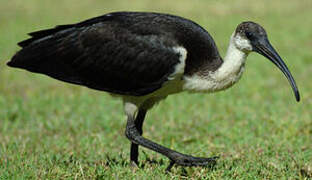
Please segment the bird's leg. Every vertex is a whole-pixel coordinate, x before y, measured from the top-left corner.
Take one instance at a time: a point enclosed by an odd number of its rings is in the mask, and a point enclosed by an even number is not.
[[[216,162],[217,157],[207,158],[194,157],[189,155],[183,154],[165,147],[145,138],[141,136],[139,129],[138,129],[136,124],[136,120],[133,115],[128,115],[126,130],[125,134],[130,141],[135,144],[140,145],[144,147],[152,150],[162,154],[166,156],[171,160],[170,164],[166,170],[170,171],[171,167],[175,164],[183,166],[205,166],[214,165]],[[139,110],[138,115],[139,115],[141,110]],[[133,152],[135,152],[136,149],[135,148]],[[131,150],[132,152],[132,147]],[[135,157],[134,155],[133,158]]]
[[[137,129],[140,135],[142,135],[143,132],[142,127],[146,113],[146,110],[140,110],[137,115],[135,121],[134,121],[136,129]],[[130,158],[130,162],[135,165],[138,165],[138,155],[139,153],[138,148],[138,144],[137,144],[133,142],[131,143]]]

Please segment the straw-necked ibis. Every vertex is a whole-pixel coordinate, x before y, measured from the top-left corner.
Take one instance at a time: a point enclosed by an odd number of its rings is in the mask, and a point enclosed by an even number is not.
[[[223,62],[213,39],[207,31],[197,24],[187,19],[172,15],[156,13],[130,12],[115,12],[74,24],[57,26],[54,28],[30,33],[31,38],[18,43],[22,49],[14,55],[8,65],[14,67],[25,69],[32,72],[44,74],[62,81],[85,86],[94,89],[108,92],[121,98],[124,103],[124,109],[128,119],[125,134],[131,142],[131,152],[130,159],[132,163],[138,164],[138,145],[142,146],[167,156],[170,160],[170,164],[167,169],[168,171],[175,164],[183,166],[203,166],[215,163],[217,157],[207,158],[201,158],[183,154],[160,145],[142,136],[142,126],[147,111],[156,103],[170,95],[183,91],[202,92],[214,92],[229,88],[239,80],[243,72],[247,56],[251,52],[256,52],[266,57],[282,71],[289,81],[293,89],[297,102],[301,99],[295,82],[288,68],[269,42],[265,30],[260,25],[253,22],[241,22],[231,36],[227,52]]]

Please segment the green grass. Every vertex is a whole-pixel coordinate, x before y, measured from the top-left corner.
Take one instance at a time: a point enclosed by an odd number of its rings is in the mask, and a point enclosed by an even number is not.
[[[125,179],[188,179],[307,179],[312,178],[312,85],[311,81],[312,73],[312,2],[308,0],[296,1],[291,0],[259,1],[239,0],[235,1],[217,0],[189,0],[169,1],[163,0],[103,1],[99,0],[83,1],[68,0],[64,1],[14,0],[1,0],[0,6],[0,179]],[[26,38],[26,33],[60,24],[72,23],[109,12],[119,10],[132,10],[165,12],[180,15],[194,20],[208,30],[214,38],[223,56],[230,36],[240,21],[252,20],[260,23],[265,27],[273,44],[288,65],[298,83],[302,98],[301,103],[296,103],[287,80],[277,68],[260,55],[252,54],[248,58],[246,71],[238,84],[226,91],[214,94],[191,94],[183,93],[169,97],[149,112],[144,128],[144,136],[176,150],[197,156],[210,156],[219,155],[220,159],[214,169],[195,167],[187,168],[175,167],[170,174],[163,173],[169,162],[165,157],[146,149],[140,149],[140,161],[144,167],[137,169],[130,168],[128,159],[130,143],[124,136],[126,121],[120,100],[114,99],[105,93],[63,83],[44,76],[20,70],[8,68],[5,63],[18,49],[16,43]]]

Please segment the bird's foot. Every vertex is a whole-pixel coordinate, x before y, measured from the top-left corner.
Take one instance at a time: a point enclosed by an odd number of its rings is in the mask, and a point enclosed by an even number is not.
[[[130,166],[135,169],[138,169],[139,168],[139,164],[138,161],[130,161]]]
[[[195,157],[188,155],[177,153],[175,153],[172,158],[171,156],[170,159],[171,160],[169,165],[166,169],[167,172],[171,172],[170,171],[173,166],[173,165],[184,166],[205,166],[212,167],[215,165],[216,165],[217,160],[219,157],[217,156],[208,158],[196,157]]]

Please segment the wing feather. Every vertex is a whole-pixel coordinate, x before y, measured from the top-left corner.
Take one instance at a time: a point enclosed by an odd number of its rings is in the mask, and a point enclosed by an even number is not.
[[[86,86],[94,89],[107,91],[113,93],[132,95],[144,95],[152,92],[161,87],[164,82],[168,80],[168,76],[173,73],[175,65],[179,63],[180,54],[175,51],[173,47],[178,46],[177,42],[170,35],[159,32],[141,34],[134,29],[127,28],[119,22],[115,21],[103,21],[93,24],[88,21],[89,25],[67,25],[59,26],[54,29],[39,31],[29,34],[33,37],[18,44],[23,47],[12,59],[8,64],[9,66],[21,68],[34,72],[44,74],[63,81]]]

